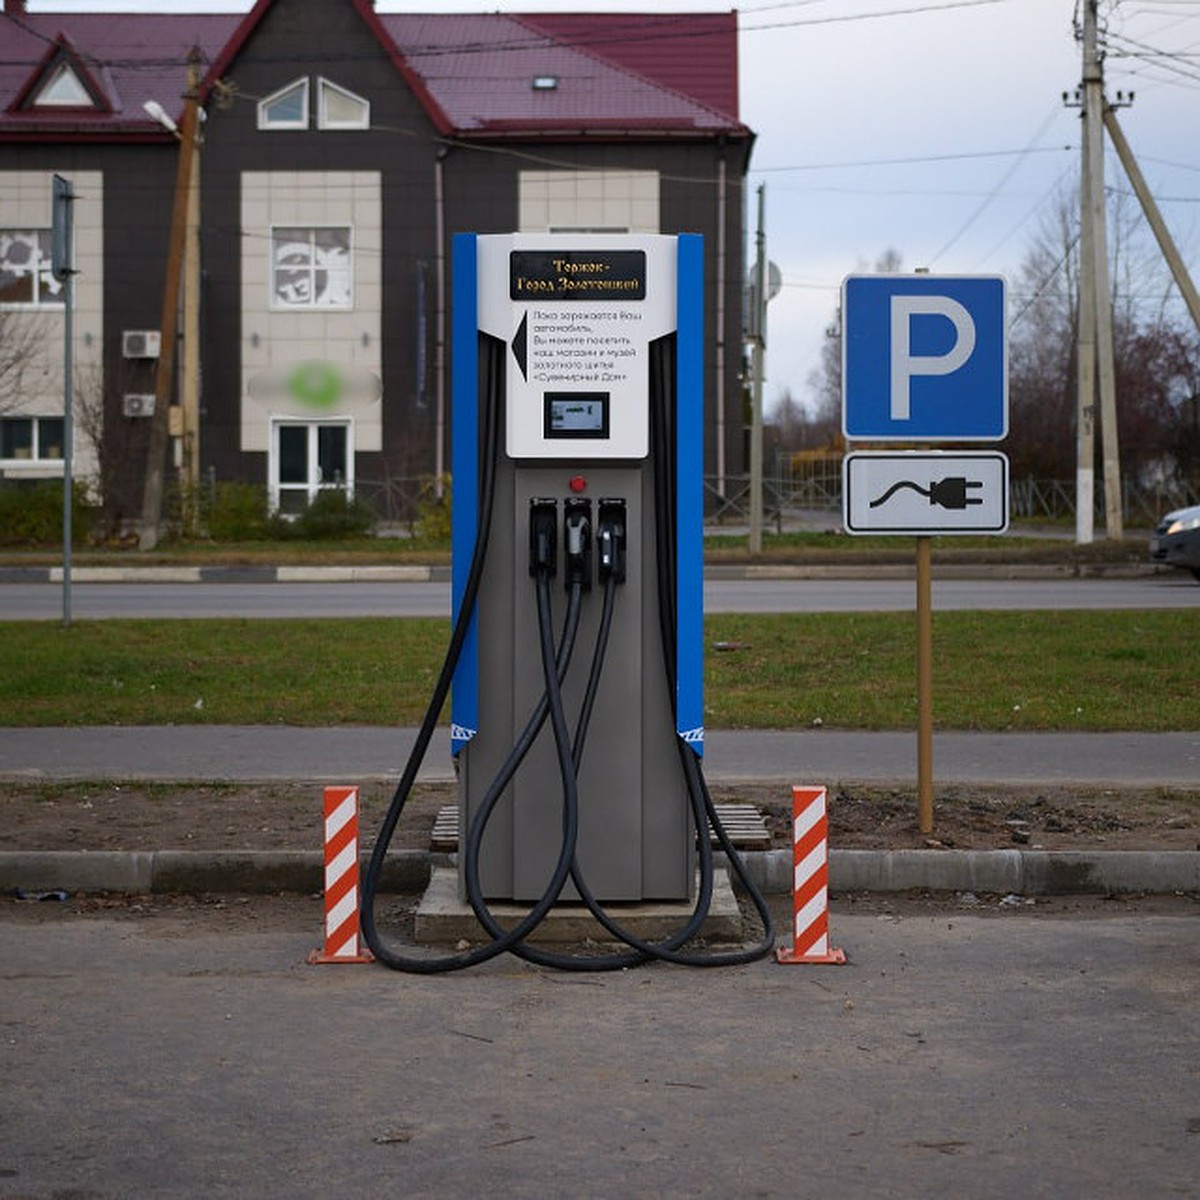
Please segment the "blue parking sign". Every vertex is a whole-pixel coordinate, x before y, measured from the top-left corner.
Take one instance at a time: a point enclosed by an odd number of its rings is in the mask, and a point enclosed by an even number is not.
[[[1000,441],[1007,435],[1008,393],[1005,280],[998,276],[944,276],[920,275],[851,275],[844,280],[842,291],[842,340],[843,433],[847,440],[886,441]]]

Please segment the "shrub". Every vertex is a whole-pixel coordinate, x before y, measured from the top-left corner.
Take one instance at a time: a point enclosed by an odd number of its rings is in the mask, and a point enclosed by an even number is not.
[[[340,489],[321,490],[316,497],[294,520],[288,521],[276,515],[272,522],[272,532],[276,536],[310,540],[332,540],[365,536],[371,532],[376,521],[376,514],[369,504],[357,497],[349,497]]]
[[[63,537],[63,485],[61,481],[40,481],[36,483],[6,483],[0,486],[0,546],[28,548],[50,545],[61,545]],[[95,513],[89,505],[86,484],[76,481],[73,488],[72,505],[72,545],[80,545],[87,541]]]
[[[415,531],[418,537],[433,542],[450,541],[452,525],[451,516],[451,492],[449,476],[443,476],[443,494],[439,497],[432,481],[424,485],[418,505]]]
[[[248,541],[259,540],[267,536],[269,528],[267,491],[264,487],[240,482],[224,482],[214,485],[204,513],[204,522],[210,537],[216,541]]]

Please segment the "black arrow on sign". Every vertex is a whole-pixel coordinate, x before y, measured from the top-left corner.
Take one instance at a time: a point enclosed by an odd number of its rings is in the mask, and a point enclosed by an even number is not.
[[[512,340],[512,349],[523,378],[527,383],[528,378],[526,365],[527,349],[527,313],[522,316],[521,322]]]

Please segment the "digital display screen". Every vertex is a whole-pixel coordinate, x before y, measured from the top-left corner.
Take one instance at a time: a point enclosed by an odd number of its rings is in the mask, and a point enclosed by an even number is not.
[[[598,392],[573,392],[569,393],[544,393],[544,437],[549,438],[607,438],[609,434],[609,394]]]

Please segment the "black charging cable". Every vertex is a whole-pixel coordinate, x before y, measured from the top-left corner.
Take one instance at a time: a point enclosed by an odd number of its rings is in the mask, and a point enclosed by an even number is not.
[[[708,913],[712,887],[699,889],[695,906],[686,924],[661,943],[648,943],[617,923],[595,897],[573,852],[569,875],[585,906],[610,936],[630,946],[632,950],[615,954],[595,955],[559,954],[523,943],[511,948],[515,955],[534,964],[572,971],[607,971],[627,968],[655,959],[691,963],[690,956],[677,956],[675,951],[695,936]],[[624,578],[623,557],[624,535],[623,522],[619,532],[602,527],[598,540],[601,548],[600,573],[604,580],[604,603],[585,693],[568,762],[564,762],[562,743],[555,737],[562,777],[569,771],[575,781],[573,787],[564,789],[564,817],[568,806],[578,806],[578,772],[606,652],[613,613],[616,583]],[[467,863],[468,892],[474,912],[487,933],[494,938],[504,931],[481,896],[472,889],[478,884],[478,873]],[[542,606],[549,606],[549,591],[545,579],[538,579],[539,628],[549,624]],[[551,706],[562,703],[560,689],[545,698]],[[542,639],[543,671],[551,648]],[[711,880],[711,848],[709,869],[700,873]],[[620,553],[605,553],[605,547],[620,548]]]
[[[661,943],[644,942],[620,927],[594,898],[577,864],[578,772],[610,631],[616,582],[624,577],[624,526],[602,528],[599,543],[601,571],[605,575],[605,603],[574,743],[568,731],[561,690],[573,648],[579,613],[579,595],[587,582],[580,572],[568,579],[569,599],[563,637],[556,651],[550,619],[549,581],[554,571],[554,522],[531,517],[531,572],[535,579],[544,693],[494,779],[467,832],[465,872],[468,899],[492,940],[464,953],[447,956],[413,956],[398,953],[381,940],[374,916],[378,885],[394,831],[413,788],[456,669],[475,609],[486,556],[494,505],[499,413],[503,383],[503,343],[481,336],[484,429],[479,521],[470,566],[447,653],[415,742],[373,848],[363,884],[361,922],[365,940],[380,964],[414,973],[439,973],[476,965],[507,951],[556,967],[583,970],[617,969],[653,958],[690,965],[724,965],[754,961],[771,951],[774,939],[769,910],[722,827],[694,753],[679,737],[676,741],[700,845],[700,885],[692,915],[681,929]],[[490,815],[548,716],[551,721],[563,793],[562,838],[558,860],[542,895],[526,916],[506,931],[496,923],[483,898],[479,874],[479,851]],[[652,420],[660,630],[669,685],[675,683],[675,583],[674,444],[664,413],[675,382],[658,355],[662,405],[651,404]],[[761,944],[748,950],[698,955],[678,950],[701,928],[711,903],[714,863],[706,827],[710,825],[759,914],[765,931]],[[629,953],[591,957],[553,955],[531,947],[524,941],[558,901],[568,876],[603,927],[632,947]],[[581,542],[572,548],[576,563],[586,561]],[[568,528],[568,543],[584,531]]]
[[[497,340],[481,335],[481,385],[483,414],[483,460],[479,491],[480,498],[479,523],[460,606],[442,667],[405,767],[375,841],[363,881],[359,920],[365,941],[378,962],[392,969],[421,974],[441,973],[476,965],[509,950],[535,928],[554,905],[558,894],[549,887],[528,915],[502,936],[472,950],[457,955],[408,955],[399,953],[381,939],[375,917],[378,886],[394,832],[410,796],[449,690],[475,610],[487,552],[494,507],[499,415],[503,393],[504,345]],[[567,845],[567,817],[564,813],[564,843],[555,877],[561,876],[559,892],[569,870],[571,854]]]
[[[676,582],[677,520],[675,502],[677,495],[676,460],[677,441],[673,418],[675,390],[675,336],[669,335],[651,344],[652,391],[656,391],[664,402],[651,405],[651,449],[655,519],[659,617],[664,670],[673,696],[676,682],[677,589]],[[696,753],[678,735],[675,740],[695,818],[701,847],[702,887],[705,848],[711,853],[705,827],[710,825],[733,871],[750,898],[763,926],[763,936],[756,945],[744,950],[697,956],[689,965],[718,966],[753,962],[772,952],[775,939],[772,917],[763,895],[746,870],[745,864],[720,821]]]

